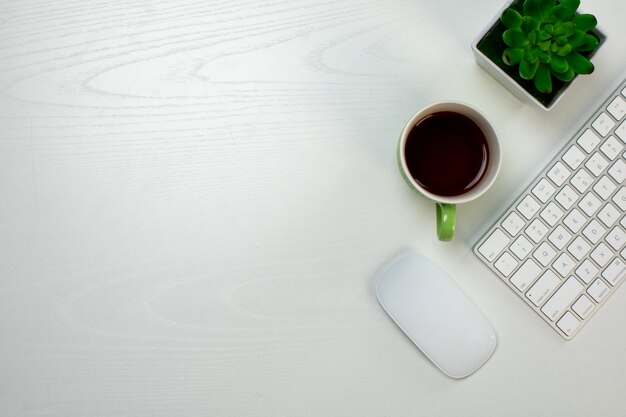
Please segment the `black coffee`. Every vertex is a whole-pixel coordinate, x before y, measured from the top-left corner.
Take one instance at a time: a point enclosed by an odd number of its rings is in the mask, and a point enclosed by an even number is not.
[[[477,185],[484,175],[488,164],[489,152],[486,137],[476,123],[469,118],[459,113],[445,111],[433,113],[421,120],[413,127],[408,136],[405,146],[405,158],[410,173],[416,182],[427,191],[440,196],[455,196],[463,194]]]

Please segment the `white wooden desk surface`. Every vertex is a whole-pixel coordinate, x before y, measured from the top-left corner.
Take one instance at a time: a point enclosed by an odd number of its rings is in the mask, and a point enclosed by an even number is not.
[[[495,0],[480,2],[411,0],[281,1],[13,0],[0,3],[0,417],[37,416],[200,416],[223,417],[262,416],[624,416],[626,412],[626,290],[621,289],[572,342],[564,342],[472,255],[470,247],[490,221],[587,114],[587,101],[597,102],[623,75],[626,9],[620,0],[587,1],[583,8],[596,14],[609,39],[595,59],[596,73],[581,81],[550,114],[520,103],[474,63],[469,44],[503,4]],[[504,165],[495,186],[480,200],[460,207],[457,237],[450,244],[435,239],[433,205],[410,190],[400,178],[395,161],[396,139],[406,119],[421,106],[442,99],[466,100],[484,112],[501,135]],[[495,355],[478,373],[462,381],[451,380],[431,365],[382,312],[373,295],[373,272],[389,256],[404,247],[415,248],[441,265],[489,318],[500,338]]]

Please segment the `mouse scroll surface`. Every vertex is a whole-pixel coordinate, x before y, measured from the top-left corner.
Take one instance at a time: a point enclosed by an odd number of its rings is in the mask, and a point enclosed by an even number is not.
[[[482,314],[448,276],[436,265],[424,257],[416,254],[407,254],[398,259],[382,272],[377,290],[377,297],[385,310],[405,333],[436,366],[446,374],[454,378],[462,378],[468,376],[482,366],[494,352],[496,345],[496,334]]]

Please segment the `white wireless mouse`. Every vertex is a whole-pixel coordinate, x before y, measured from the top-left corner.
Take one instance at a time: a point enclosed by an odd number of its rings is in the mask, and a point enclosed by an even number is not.
[[[378,300],[385,310],[403,331],[438,368],[452,378],[463,378],[470,375],[481,367],[495,351],[497,339],[494,331],[482,314],[452,280],[436,265],[421,255],[410,253],[406,253],[397,257],[382,270],[377,290]]]

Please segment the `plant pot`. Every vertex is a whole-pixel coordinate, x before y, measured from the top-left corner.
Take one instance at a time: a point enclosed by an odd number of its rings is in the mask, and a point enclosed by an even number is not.
[[[471,45],[478,64],[482,67],[519,99],[525,102],[532,103],[547,111],[551,109],[561,98],[568,87],[579,78],[577,74],[572,81],[564,82],[553,78],[553,88],[551,93],[543,94],[536,89],[532,80],[522,79],[519,75],[517,66],[508,66],[502,60],[502,53],[507,47],[502,38],[502,34],[506,28],[500,20],[503,11],[507,8],[511,7],[521,12],[522,8],[523,0],[514,0],[503,7]],[[590,32],[599,39],[599,46],[592,51],[581,53],[585,57],[590,58],[596,53],[607,37],[596,28]]]

